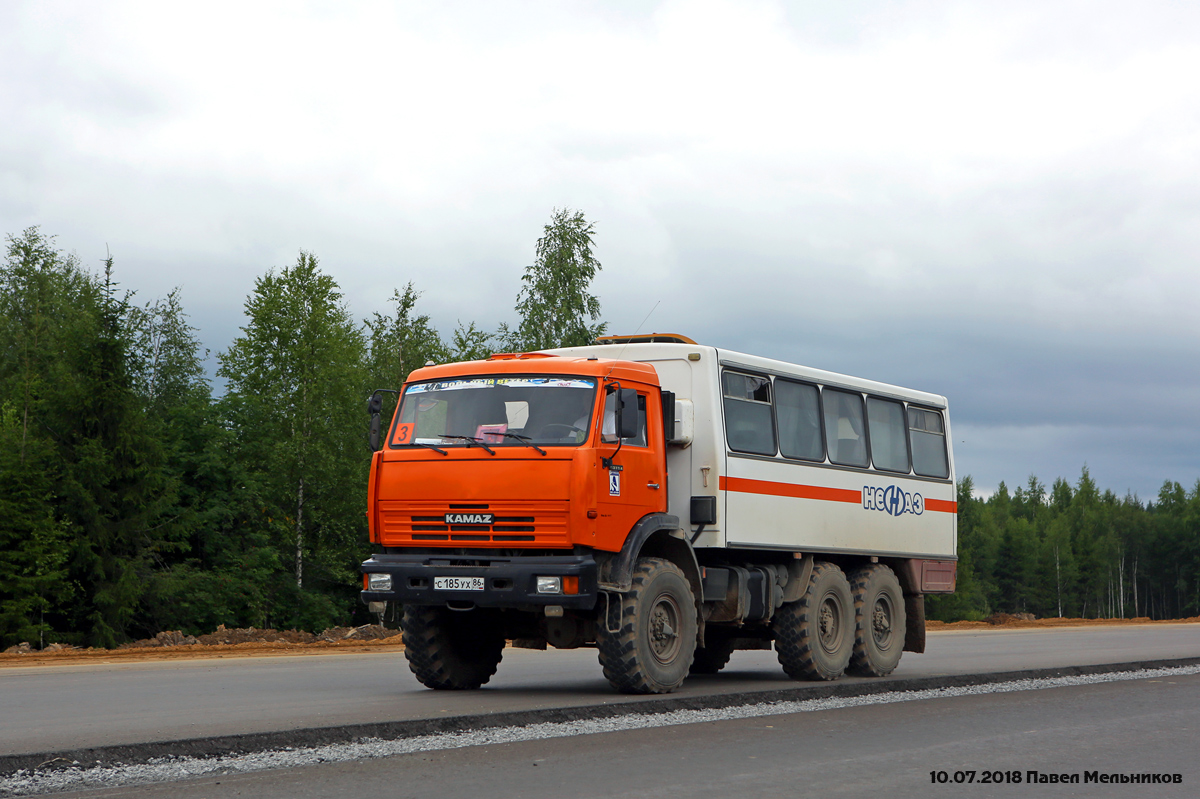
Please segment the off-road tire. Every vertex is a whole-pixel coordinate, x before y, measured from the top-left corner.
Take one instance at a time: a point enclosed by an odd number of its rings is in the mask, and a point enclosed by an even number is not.
[[[402,626],[406,658],[412,672],[422,684],[432,689],[443,690],[477,689],[493,676],[502,657],[505,640],[498,613],[478,608],[461,612],[442,607],[405,605]]]
[[[662,558],[640,558],[633,571],[631,590],[619,595],[610,594],[607,602],[602,599],[597,608],[597,641],[600,663],[606,678],[615,689],[623,693],[648,694],[666,693],[676,690],[687,676],[694,656],[698,624],[693,592],[682,571],[674,564]]]
[[[853,675],[879,677],[888,675],[896,668],[901,658],[905,641],[906,621],[904,598],[898,579],[890,568],[882,564],[872,564],[856,570],[850,578],[855,614],[855,639],[848,671]]]
[[[772,623],[778,660],[786,673],[794,679],[834,681],[846,671],[852,652],[854,636],[853,602],[849,583],[840,568],[829,562],[819,562],[814,565],[807,590],[799,600],[785,604],[779,608]]]
[[[706,640],[707,645],[696,649],[690,670],[690,674],[715,674],[722,670],[728,663],[734,650],[733,642],[729,640],[718,640]]]

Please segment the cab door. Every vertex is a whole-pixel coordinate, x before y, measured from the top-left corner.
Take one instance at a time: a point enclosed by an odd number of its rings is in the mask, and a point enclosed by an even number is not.
[[[637,391],[638,415],[638,431],[636,435],[620,440],[619,450],[616,435],[617,392],[612,390],[605,394],[600,421],[597,476],[598,519],[596,547],[603,550],[619,551],[627,535],[637,521],[649,513],[666,511],[667,507],[667,486],[659,390],[639,385],[634,387]]]

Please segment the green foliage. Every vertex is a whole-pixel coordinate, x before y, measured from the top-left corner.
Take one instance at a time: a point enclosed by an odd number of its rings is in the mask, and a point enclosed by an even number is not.
[[[417,304],[420,295],[411,283],[393,293],[388,314],[375,313],[361,325],[353,320],[332,277],[322,272],[314,255],[302,252],[294,265],[260,277],[246,302],[247,325],[219,360],[228,391],[216,400],[204,375],[206,353],[188,319],[179,289],[144,304],[117,290],[111,257],[100,274],[89,272],[35,227],[9,238],[0,273],[0,649],[19,641],[112,644],[169,629],[206,633],[218,625],[323,627],[366,616],[357,601],[358,565],[366,553],[364,509],[366,460],[364,398],[375,388],[399,388],[411,371],[427,362],[484,358],[515,337],[505,325],[492,335],[472,323],[458,325],[448,345]],[[600,266],[591,255],[592,225],[566,211],[555,212],[521,293],[522,328],[558,331],[535,346],[590,341],[599,304],[585,289]]]
[[[22,419],[10,401],[0,408],[0,518],[3,522],[0,526],[0,644],[8,645],[22,640],[45,642],[45,634],[54,632],[44,617],[61,613],[75,596],[67,570],[71,534],[66,522],[55,516],[56,486],[59,473],[52,445],[41,437],[23,441]]]
[[[959,586],[955,596],[928,597],[927,610],[930,618],[948,620],[982,618],[993,612],[1030,612],[1040,617],[1130,617],[1175,618],[1196,615],[1200,607],[1200,483],[1190,492],[1169,481],[1161,488],[1157,503],[1143,505],[1137,498],[1100,491],[1085,466],[1075,486],[1059,478],[1049,491],[1034,477],[1010,495],[1003,482],[986,501],[975,496],[971,478],[966,476],[958,486]]]
[[[186,315],[180,291],[140,305],[116,288],[112,258],[94,275],[34,227],[9,238],[0,274],[0,648],[22,641],[110,644],[168,629],[204,634],[218,625],[319,628],[366,618],[358,600],[358,565],[367,551],[363,510],[367,467],[365,398],[373,388],[399,389],[412,370],[432,361],[480,359],[497,349],[530,350],[587,343],[604,330],[589,284],[601,266],[592,255],[594,228],[579,212],[556,210],[523,277],[517,303],[520,323],[491,333],[460,321],[447,342],[417,305],[421,295],[410,282],[391,294],[389,310],[355,322],[334,279],[305,251],[294,265],[260,276],[245,304],[247,320],[241,334],[218,359],[228,392],[216,400],[204,375],[206,353]],[[958,484],[959,583],[956,595],[930,597],[926,608],[933,619],[982,618],[997,611],[1069,616],[1146,616],[1168,618],[1200,614],[1200,488],[1167,481],[1151,503],[1101,490],[1085,468],[1075,485],[1058,478],[1048,488],[1033,477],[1012,492],[1004,483],[988,499],[979,498],[969,475]],[[389,394],[385,419],[396,403]]]
[[[247,326],[221,358],[219,374],[229,381],[222,407],[235,432],[233,447],[257,488],[263,507],[254,529],[273,543],[281,564],[291,562],[296,593],[277,581],[272,586],[272,614],[294,620],[315,613],[329,621],[344,620],[353,610],[359,547],[365,539],[364,492],[367,462],[361,445],[367,357],[365,335],[347,311],[335,280],[320,270],[315,256],[302,251],[295,265],[260,277],[246,303]],[[303,593],[306,585],[340,593],[344,603],[339,613]]]
[[[420,295],[410,281],[402,291],[394,290],[391,299],[394,310],[386,315],[377,312],[365,320],[367,335],[367,382],[363,387],[363,396],[379,388],[398,390],[408,377],[410,372],[425,365],[429,361],[440,362],[449,359],[451,355],[427,314],[417,314],[416,305]],[[387,393],[384,397],[383,418],[390,419],[396,404],[396,396]]]
[[[1,479],[24,501],[16,516],[24,519],[21,525],[6,526],[4,535],[14,537],[12,556],[17,562],[43,559],[48,579],[39,581],[38,626],[44,632],[48,624],[76,639],[106,646],[121,640],[134,622],[154,559],[178,549],[177,530],[167,512],[175,497],[177,483],[163,467],[165,453],[134,387],[129,303],[114,290],[112,258],[106,260],[103,278],[85,273],[74,258],[64,256],[35,228],[10,238],[6,261],[0,273],[0,327],[5,357],[0,368],[0,400],[6,408],[5,438],[13,442],[16,458],[6,458]],[[33,613],[27,597],[15,597],[9,619]],[[7,635],[13,635],[19,626],[9,622]],[[31,462],[42,474],[30,473]]]
[[[510,340],[505,342],[512,350],[527,351],[589,344],[606,329],[605,323],[593,324],[600,316],[600,301],[589,293],[589,285],[602,266],[592,254],[594,224],[586,220],[582,212],[554,208],[550,224],[545,225],[544,236],[537,241],[535,263],[526,268],[516,306],[522,320],[514,334],[508,334],[507,327],[500,332]]]
[[[453,333],[450,349],[450,359],[457,362],[464,361],[482,360],[488,358],[496,349],[496,337],[481,330],[472,322],[465,328],[460,321]]]

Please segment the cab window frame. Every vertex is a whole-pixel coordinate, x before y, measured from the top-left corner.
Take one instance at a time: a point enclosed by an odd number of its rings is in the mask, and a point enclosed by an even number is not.
[[[828,461],[828,451],[821,399],[822,386],[818,383],[780,376],[774,378],[775,392],[772,398],[776,417],[775,422],[777,449],[780,456],[784,459],[809,463],[823,463]],[[797,455],[790,455],[783,452],[783,443],[782,424],[780,420],[782,406],[779,400],[779,383],[797,386],[812,389],[815,397],[817,437],[820,451],[817,457],[810,458]]]
[[[719,382],[724,430],[725,444],[729,451],[741,454],[775,458],[779,453],[778,434],[775,416],[774,389],[772,375],[743,369],[725,367],[721,370]],[[744,441],[735,446],[732,436],[734,429],[733,421],[744,421],[754,423],[758,414],[750,414],[742,416],[736,413],[730,414],[731,402],[744,404],[749,407],[766,406],[765,420],[769,422],[771,450],[747,448]],[[726,393],[726,379],[730,376],[760,380],[759,388],[766,387],[767,397],[766,401],[743,396],[730,395]],[[762,432],[751,427],[751,432],[758,436]]]
[[[839,387],[822,385],[821,390],[822,425],[826,441],[826,456],[828,463],[839,467],[866,470],[871,470],[871,464],[869,431],[866,416],[866,410],[863,392]],[[842,395],[857,399],[861,429],[859,433],[862,440],[862,463],[834,459],[832,449],[829,444],[828,416],[826,412],[827,402],[831,393],[837,395]],[[834,418],[841,419],[840,415]]]
[[[944,480],[950,477],[951,470],[950,443],[946,428],[946,422],[944,409],[934,408],[913,403],[907,403],[905,418],[913,474],[922,478]],[[932,474],[924,472],[918,470],[916,452],[919,448],[914,445],[913,434],[920,434],[928,436],[937,436],[941,438],[941,464],[944,468],[944,473],[938,474]],[[916,411],[931,414],[936,418],[941,429],[935,432],[924,429],[919,429],[912,426],[911,411]]]
[[[901,475],[912,474],[912,454],[910,444],[910,436],[908,408],[907,403],[893,398],[867,394],[865,399],[864,406],[870,445],[869,449],[871,466],[874,470]],[[897,469],[879,465],[876,459],[875,450],[876,437],[871,430],[871,414],[870,410],[872,402],[888,404],[899,408],[901,424],[899,430],[903,445],[907,466],[903,469]]]

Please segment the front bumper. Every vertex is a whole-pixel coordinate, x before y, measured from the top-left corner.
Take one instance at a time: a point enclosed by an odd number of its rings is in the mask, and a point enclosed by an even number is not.
[[[590,554],[516,557],[461,556],[434,554],[377,554],[359,566],[362,574],[389,574],[392,578],[392,591],[361,591],[362,602],[394,601],[403,604],[436,606],[452,603],[458,608],[467,603],[480,607],[527,609],[536,609],[551,605],[578,610],[589,610],[595,607],[598,590],[597,563]],[[548,594],[536,592],[536,579],[540,576],[578,577],[578,594]],[[434,577],[484,577],[484,590],[439,590],[434,587]]]

